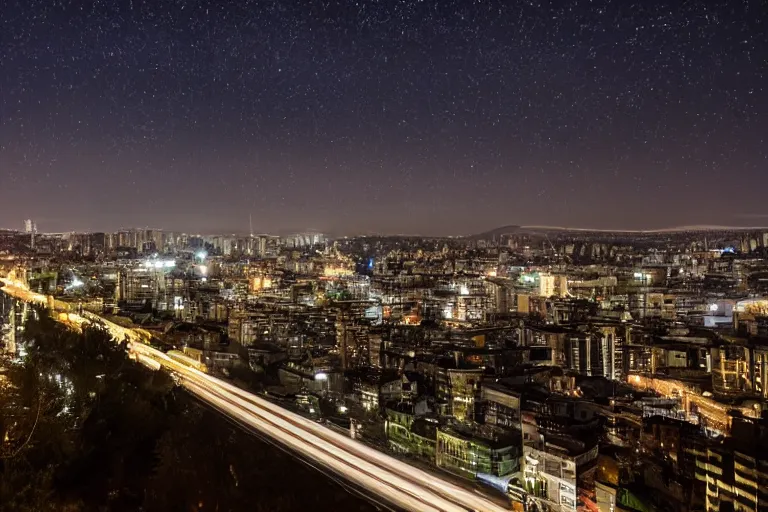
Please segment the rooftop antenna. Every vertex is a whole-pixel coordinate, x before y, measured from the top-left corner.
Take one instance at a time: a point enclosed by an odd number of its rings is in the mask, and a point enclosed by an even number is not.
[[[252,217],[252,214],[249,213],[249,218],[250,234],[251,239],[253,236]]]

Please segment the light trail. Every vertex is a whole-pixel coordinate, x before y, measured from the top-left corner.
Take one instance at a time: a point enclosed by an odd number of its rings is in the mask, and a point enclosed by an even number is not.
[[[80,325],[90,323],[104,327],[116,341],[127,340],[132,358],[153,369],[165,368],[178,376],[182,386],[197,397],[239,422],[267,435],[304,457],[330,470],[372,494],[398,507],[416,512],[427,511],[459,512],[463,511],[492,512],[504,512],[510,510],[487,498],[389,456],[221,380],[175,361],[162,352],[145,344],[145,337],[134,331],[108,321],[92,313],[84,312],[82,316],[71,312],[68,304],[56,300],[53,307],[67,311],[67,318],[71,324]],[[6,293],[26,301],[48,306],[48,297],[30,291],[21,283],[0,278]]]
[[[428,493],[401,478],[381,472],[376,467],[350,456],[341,450],[336,449],[331,445],[317,447],[306,435],[303,431],[286,423],[282,425],[263,419],[244,408],[242,404],[224,398],[215,392],[192,381],[183,383],[185,388],[228,415],[244,423],[277,440],[297,453],[309,458],[391,503],[407,510],[466,512],[466,508],[459,507]]]
[[[435,504],[448,502],[442,510],[469,510],[493,512],[501,512],[510,510],[488,499],[441,479],[437,476],[418,469],[378,451],[337,433],[301,416],[269,402],[228,383],[177,362],[160,351],[145,345],[131,344],[131,350],[157,361],[163,366],[178,374],[186,381],[228,400],[232,400],[251,414],[261,419],[266,419],[275,425],[296,431],[312,445],[324,447],[334,453],[342,453],[344,458],[351,461],[363,461],[363,466],[389,480],[396,478],[405,478],[411,483],[419,486],[419,493],[435,496],[431,502]]]
[[[447,482],[434,475],[391,457],[383,453],[335,432],[301,416],[223,381],[216,383],[238,397],[261,409],[265,409],[296,424],[320,438],[335,444],[348,452],[371,461],[383,469],[398,474],[404,475],[446,498],[460,500],[474,510],[492,510],[497,512],[507,510],[502,507],[489,508],[492,503],[465,489]],[[210,380],[215,378],[206,375]]]

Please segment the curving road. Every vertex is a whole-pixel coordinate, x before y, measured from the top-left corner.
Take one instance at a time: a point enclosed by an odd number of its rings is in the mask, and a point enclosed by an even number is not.
[[[233,418],[277,440],[302,455],[344,477],[382,499],[406,510],[421,511],[435,510],[446,511],[478,511],[501,512],[509,509],[471,491],[445,481],[437,476],[423,471],[333,431],[310,420],[223,381],[177,362],[161,352],[146,345],[133,343],[130,350],[140,360],[149,360],[173,372],[186,389]]]
[[[171,371],[188,391],[238,422],[254,429],[281,443],[312,462],[344,478],[378,499],[402,509],[417,512],[458,512],[462,511],[503,512],[509,509],[479,494],[446,481],[433,474],[423,471],[360,443],[223,381],[173,360],[164,353],[145,344],[143,335],[105,320],[92,313],[77,314],[68,312],[69,307],[63,307],[59,319],[75,327],[86,323],[97,323],[107,329],[116,340],[127,340],[131,357],[154,370],[162,368]],[[46,296],[32,292],[19,283],[0,278],[5,292],[23,300],[48,306],[49,302]],[[59,303],[53,305],[60,312]]]

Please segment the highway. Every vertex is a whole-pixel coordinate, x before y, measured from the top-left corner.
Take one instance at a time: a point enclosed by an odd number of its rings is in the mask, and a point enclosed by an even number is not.
[[[136,343],[145,343],[150,341],[151,335],[145,331],[138,329],[131,329],[120,326],[88,311],[80,313],[72,312],[73,308],[69,303],[59,300],[52,300],[56,319],[61,322],[71,327],[78,328],[85,324],[96,324],[108,330],[113,339],[121,342],[126,340]],[[0,285],[3,285],[2,291],[9,295],[26,302],[49,308],[50,304],[48,296],[29,290],[24,283],[6,278],[0,278]]]
[[[4,278],[0,277],[0,284],[3,285],[3,291],[10,295],[26,302],[34,303],[40,305],[47,306],[47,296],[33,292],[27,288],[24,283],[8,278]]]
[[[171,359],[164,353],[145,344],[143,335],[105,320],[91,313],[80,315],[66,312],[66,318],[59,319],[75,327],[87,323],[96,323],[109,330],[116,341],[127,340],[131,357],[154,370],[165,369],[171,372],[185,389],[239,423],[270,437],[307,460],[345,479],[381,502],[385,502],[404,510],[457,512],[462,511],[502,512],[510,509],[479,494],[444,480],[438,476],[421,470],[333,431],[319,424],[221,380]],[[48,299],[25,288],[22,283],[0,279],[5,285],[3,291],[20,299],[48,306]]]
[[[406,510],[475,511],[499,512],[509,510],[471,491],[447,482],[432,474],[425,472],[351,439],[226,382],[175,361],[162,352],[146,345],[133,343],[130,352],[156,363],[174,373],[186,389],[239,422],[247,425],[279,441],[296,452],[327,468],[390,503]]]

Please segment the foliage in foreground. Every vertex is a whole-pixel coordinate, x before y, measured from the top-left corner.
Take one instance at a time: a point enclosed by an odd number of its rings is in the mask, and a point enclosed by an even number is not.
[[[42,314],[28,321],[25,332],[28,354],[22,364],[0,363],[5,369],[0,395],[0,511],[61,511],[106,510],[112,511],[233,510],[368,509],[366,505],[283,453],[233,426],[215,412],[199,404],[174,386],[171,378],[163,372],[152,372],[128,359],[125,346],[115,343],[102,331],[88,328],[81,334],[73,333]]]

